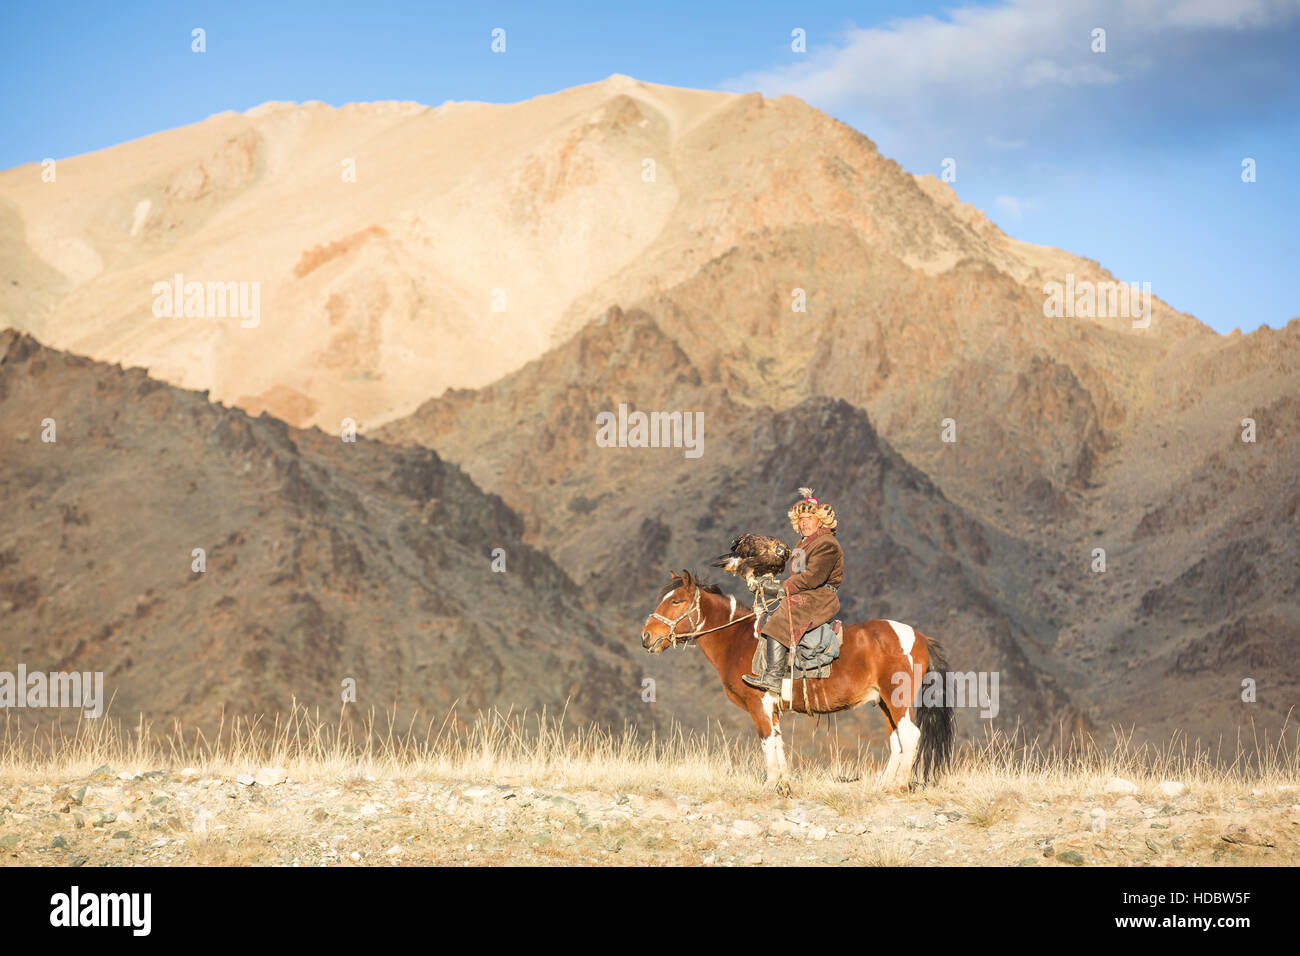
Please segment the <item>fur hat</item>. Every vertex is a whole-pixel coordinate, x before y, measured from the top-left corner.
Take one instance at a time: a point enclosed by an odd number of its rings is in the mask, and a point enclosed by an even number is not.
[[[794,531],[799,532],[798,519],[805,515],[815,515],[820,521],[822,526],[834,534],[837,523],[834,508],[828,503],[823,503],[812,496],[813,490],[807,487],[800,487],[799,492],[801,499],[789,509],[788,516]]]

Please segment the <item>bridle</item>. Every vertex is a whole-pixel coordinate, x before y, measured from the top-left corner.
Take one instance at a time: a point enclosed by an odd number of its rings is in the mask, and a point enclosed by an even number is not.
[[[668,626],[668,633],[658,639],[647,650],[654,651],[667,642],[674,646],[685,643],[700,636],[730,627],[734,624],[754,616],[754,612],[738,617],[730,617],[727,623],[699,631],[699,626],[702,621],[702,610],[700,604],[701,588],[695,584],[693,597],[690,607],[675,619],[670,619],[656,611],[651,612],[650,617]],[[679,636],[676,632],[677,625],[686,620],[692,630]]]

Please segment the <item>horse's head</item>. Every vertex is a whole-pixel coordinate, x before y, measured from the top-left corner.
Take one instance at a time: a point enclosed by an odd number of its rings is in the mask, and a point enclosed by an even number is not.
[[[688,634],[698,626],[700,590],[699,586],[688,570],[683,570],[681,574],[671,573],[671,579],[661,592],[659,602],[646,620],[641,634],[643,648],[652,653],[658,653],[675,644],[684,634]]]

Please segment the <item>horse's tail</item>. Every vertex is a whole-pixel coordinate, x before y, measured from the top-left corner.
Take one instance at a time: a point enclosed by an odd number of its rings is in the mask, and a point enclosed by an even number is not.
[[[918,711],[918,727],[920,731],[919,754],[922,762],[925,784],[933,783],[950,763],[954,737],[954,713],[953,702],[946,693],[946,674],[948,666],[940,644],[934,639],[926,637],[929,659],[926,677],[932,674],[938,675],[938,695],[927,687]]]

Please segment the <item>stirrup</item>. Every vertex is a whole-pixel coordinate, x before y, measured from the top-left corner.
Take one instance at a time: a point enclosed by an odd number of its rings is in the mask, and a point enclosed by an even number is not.
[[[747,674],[742,675],[742,681],[749,686],[763,690],[769,690],[768,685],[763,675]]]

